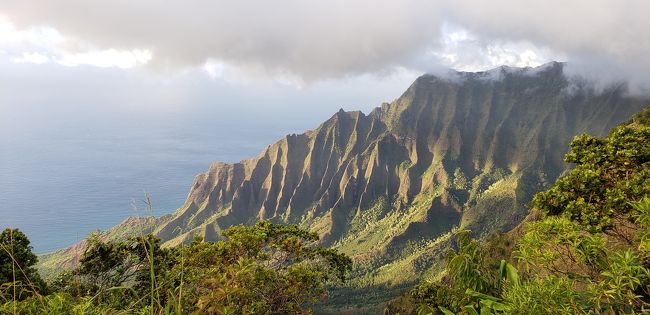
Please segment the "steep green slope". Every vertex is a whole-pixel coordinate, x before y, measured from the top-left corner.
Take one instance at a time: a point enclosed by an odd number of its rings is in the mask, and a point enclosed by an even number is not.
[[[545,187],[567,169],[561,157],[573,136],[582,132],[600,135],[641,109],[648,101],[627,97],[623,86],[596,91],[587,84],[567,79],[562,72],[563,64],[552,63],[538,68],[501,68],[479,73],[454,73],[444,78],[428,75],[418,78],[401,97],[389,104],[385,104],[368,114],[340,111],[314,130],[298,135],[289,135],[262,151],[257,157],[232,164],[216,163],[196,177],[185,204],[173,215],[159,220],[154,231],[170,246],[200,236],[207,240],[219,239],[220,231],[234,224],[251,224],[260,219],[299,224],[318,233],[325,244],[333,245],[355,258],[356,270],[352,286],[396,286],[418,280],[423,275],[436,275],[435,270],[429,268],[448,244],[449,231],[457,227],[470,229],[481,235],[514,227],[526,214],[527,205],[534,193]]]
[[[169,216],[164,216],[159,218],[147,217],[130,217],[107,231],[103,232],[97,231],[101,240],[106,242],[111,241],[121,241],[131,237],[136,237],[152,233],[155,228],[160,224],[167,221]],[[47,277],[57,274],[62,269],[66,269],[74,267],[83,253],[86,246],[86,240],[82,240],[72,246],[39,256],[38,268],[41,274]]]
[[[209,239],[218,238],[218,231],[233,224],[250,223],[260,219],[299,223],[318,231],[326,243],[338,244],[352,253],[362,256],[378,251],[383,255],[401,251],[406,243],[432,240],[456,226],[487,232],[514,226],[525,213],[523,205],[529,201],[532,193],[559,175],[566,168],[561,158],[565,147],[574,135],[586,131],[599,135],[643,107],[644,102],[626,97],[622,88],[613,88],[599,92],[569,81],[562,75],[562,64],[555,63],[536,69],[499,68],[485,73],[458,73],[447,79],[426,75],[421,77],[397,100],[368,114],[340,111],[316,129],[300,135],[290,135],[265,149],[258,157],[233,164],[215,163],[207,172],[197,176],[186,202],[171,219],[156,230],[159,235],[173,243],[186,240],[198,233]]]
[[[472,240],[466,230],[455,233],[456,247],[445,254],[444,270],[436,281],[423,281],[409,292],[387,304],[384,314],[450,314],[451,310],[457,314],[488,314],[626,314],[647,313],[650,302],[650,174],[650,106],[629,121],[615,128],[604,138],[583,134],[575,137],[564,160],[574,165],[549,188],[536,194],[531,205],[532,211],[525,221],[509,232],[480,240]]]

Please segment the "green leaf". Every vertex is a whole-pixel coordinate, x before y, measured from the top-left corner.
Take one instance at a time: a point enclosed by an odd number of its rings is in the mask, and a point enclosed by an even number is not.
[[[473,315],[480,315],[478,311],[474,308],[474,306],[469,305],[465,307],[465,311],[466,310],[468,314]]]
[[[438,309],[442,312],[443,312],[444,315],[456,315],[453,312],[446,308],[442,306],[438,306]]]
[[[500,299],[489,295],[478,292],[471,289],[467,289],[465,293],[470,296],[473,297],[479,298],[480,299],[484,299],[492,301],[500,301]]]

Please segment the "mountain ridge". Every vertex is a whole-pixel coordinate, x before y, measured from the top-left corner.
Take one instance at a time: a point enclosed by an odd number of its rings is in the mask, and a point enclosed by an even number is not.
[[[571,138],[583,131],[602,136],[615,125],[627,119],[650,102],[626,95],[622,85],[596,91],[587,84],[572,81],[563,74],[563,63],[551,63],[535,68],[500,68],[478,73],[457,72],[445,77],[423,74],[395,101],[383,104],[368,113],[339,111],[316,128],[301,134],[291,134],[266,147],[258,156],[230,164],[216,162],[205,172],[196,176],[185,203],[174,214],[140,225],[162,238],[169,247],[200,236],[207,240],[219,239],[221,230],[235,224],[249,224],[262,219],[297,224],[317,232],[325,244],[334,246],[351,255],[358,264],[353,285],[405,283],[429,274],[453,230],[460,227],[472,229],[478,236],[510,229],[525,217],[532,194],[547,186],[568,167],[561,159]]]
[[[529,75],[524,68],[516,71],[499,68],[484,73],[457,73],[463,80],[447,80],[431,75],[423,75],[395,102],[375,109],[367,115],[360,112],[345,112],[341,110],[317,128],[300,135],[289,135],[264,150],[258,157],[231,164],[215,163],[208,172],[198,176],[188,197],[185,212],[157,231],[164,237],[171,237],[172,226],[186,220],[191,226],[215,214],[218,207],[227,208],[220,218],[215,219],[219,226],[245,222],[238,215],[268,219],[290,216],[281,220],[295,223],[297,216],[303,215],[307,206],[300,196],[315,194],[317,203],[309,217],[331,208],[335,222],[338,207],[354,204],[357,208],[370,205],[380,192],[390,196],[396,195],[408,204],[421,191],[431,192],[430,182],[422,177],[430,165],[440,163],[447,154],[459,155],[458,165],[463,173],[477,173],[479,169],[500,168],[515,173],[520,167],[530,167],[530,160],[516,152],[518,148],[502,139],[518,136],[510,129],[502,127],[510,120],[494,121],[489,111],[494,110],[504,111],[503,116],[522,109],[515,106],[504,108],[466,107],[464,115],[480,115],[487,119],[469,120],[462,126],[451,125],[454,110],[445,109],[435,113],[431,103],[449,102],[448,98],[477,98],[455,87],[471,85],[490,85],[496,82],[504,82],[502,89],[516,89],[517,83],[507,77],[538,81],[541,74],[545,80],[558,78],[562,70],[562,64],[553,63],[539,68]],[[574,135],[587,127],[579,125],[585,120],[571,119],[585,114],[566,111],[562,116],[541,118],[536,124],[544,124],[550,119],[560,119],[578,123],[572,131],[565,123],[566,134]],[[563,168],[562,151],[539,163],[550,165],[541,168],[551,169],[555,178]],[[460,132],[471,129],[471,124],[479,124],[475,130],[482,130],[491,134],[492,141],[485,141],[474,134]],[[560,147],[550,135],[536,135],[543,138],[545,147]],[[612,121],[620,122],[632,113],[608,113]],[[394,167],[405,161],[413,164],[406,172],[401,173]],[[433,173],[436,182],[446,181],[449,174]],[[499,98],[486,90],[478,99]],[[337,228],[331,226],[329,231],[322,233],[326,241]],[[567,84],[561,80],[551,80],[547,85]],[[476,139],[473,143],[458,140],[472,137]],[[502,76],[498,81],[493,79],[495,70]],[[446,118],[430,121],[432,115]],[[381,187],[374,186],[377,181],[387,183]],[[357,188],[360,178],[367,181]],[[526,121],[526,129],[535,122]],[[604,122],[603,126],[611,126],[614,122]],[[204,234],[209,240],[215,235]],[[623,93],[615,89],[611,94]],[[194,213],[193,218],[188,218],[188,213]],[[616,99],[621,95],[608,95]],[[531,89],[525,93],[536,94]],[[522,143],[535,139],[523,139]],[[534,150],[540,146],[529,146]]]

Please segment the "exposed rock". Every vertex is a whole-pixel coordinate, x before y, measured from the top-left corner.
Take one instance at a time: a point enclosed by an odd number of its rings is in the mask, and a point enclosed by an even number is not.
[[[375,284],[414,281],[442,251],[439,247],[454,227],[470,228],[478,235],[512,228],[526,216],[528,203],[534,193],[555,180],[567,167],[562,158],[571,139],[582,131],[601,136],[617,124],[623,122],[650,102],[628,96],[622,86],[596,91],[587,84],[570,81],[562,73],[563,64],[553,63],[535,69],[501,68],[479,73],[456,73],[447,78],[425,75],[417,79],[401,97],[368,113],[339,111],[315,129],[299,135],[289,135],[264,149],[257,157],[233,164],[215,163],[205,172],[196,177],[185,203],[175,214],[158,220],[154,232],[170,246],[189,240],[198,235],[207,240],[219,239],[221,230],[235,224],[250,224],[262,219],[299,224],[318,232],[326,244],[333,245],[353,256],[359,264],[358,279],[369,273],[365,279]]]

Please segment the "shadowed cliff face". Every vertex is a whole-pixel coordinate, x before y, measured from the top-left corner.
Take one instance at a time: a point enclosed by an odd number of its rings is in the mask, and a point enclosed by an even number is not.
[[[221,230],[235,224],[249,224],[262,219],[298,224],[319,233],[323,241],[354,257],[356,269],[351,285],[359,287],[412,282],[425,274],[434,274],[438,261],[455,228],[467,228],[480,235],[511,228],[519,223],[527,213],[527,205],[533,195],[555,180],[566,168],[562,158],[571,139],[582,131],[601,136],[618,123],[623,122],[650,102],[626,96],[622,87],[595,91],[586,83],[567,79],[562,73],[562,64],[552,63],[538,68],[500,68],[480,73],[454,73],[445,78],[425,75],[417,79],[401,97],[389,104],[385,104],[368,114],[340,111],[315,129],[299,135],[289,135],[264,150],[256,157],[233,164],[215,163],[205,172],[196,177],[185,203],[175,214],[158,219],[152,229],[170,246],[201,236],[208,240],[218,239]]]
[[[534,192],[555,179],[566,167],[562,160],[565,149],[574,135],[585,132],[601,135],[642,108],[645,102],[625,96],[619,87],[596,92],[584,84],[571,82],[562,75],[562,64],[552,63],[536,69],[498,68],[484,73],[455,73],[446,78],[425,75],[417,79],[403,95],[392,103],[383,105],[369,114],[340,111],[314,130],[298,135],[290,135],[268,147],[257,157],[234,164],[214,163],[208,171],[197,176],[184,206],[169,220],[155,231],[171,244],[184,241],[198,234],[209,240],[218,238],[219,230],[234,224],[250,224],[259,219],[301,224],[318,231],[326,243],[336,244],[358,233],[355,221],[373,208],[382,207],[381,212],[365,223],[380,223],[392,212],[414,212],[391,221],[390,236],[377,242],[376,248],[394,248],[409,240],[432,239],[445,233],[455,226],[471,228],[480,234],[514,226],[525,214],[525,206]]]

